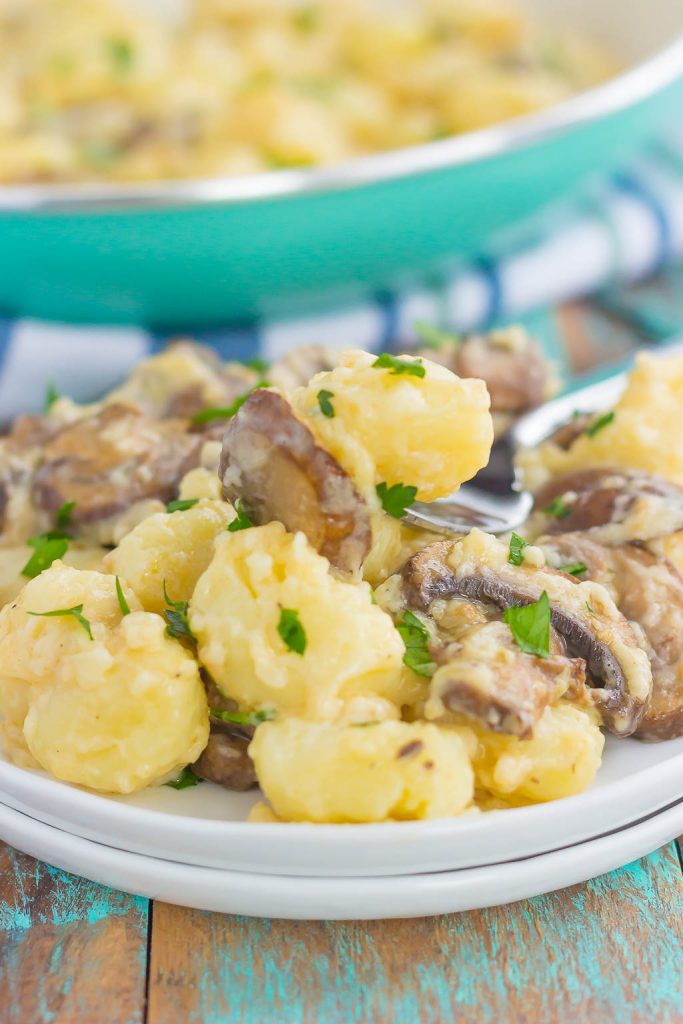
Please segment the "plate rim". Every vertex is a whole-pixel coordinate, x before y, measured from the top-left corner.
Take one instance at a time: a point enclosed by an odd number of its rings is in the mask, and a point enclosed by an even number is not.
[[[188,855],[188,848],[201,845],[220,850],[223,870],[239,870],[237,862],[249,863],[251,870],[259,873],[301,875],[332,854],[353,858],[365,854],[360,862],[364,871],[380,876],[397,872],[386,868],[386,857],[378,854],[390,844],[393,862],[405,873],[419,874],[425,866],[412,863],[420,855],[427,864],[442,862],[441,870],[453,869],[453,863],[445,864],[452,848],[467,842],[495,847],[501,822],[506,821],[509,830],[529,837],[535,826],[553,832],[574,815],[587,823],[585,829],[574,826],[572,835],[587,839],[595,834],[595,824],[588,825],[604,805],[623,806],[624,812],[612,818],[612,827],[623,825],[683,794],[683,749],[665,759],[577,795],[530,806],[455,817],[417,821],[354,824],[270,823],[213,819],[131,805],[52,778],[41,772],[22,768],[0,758],[0,799],[8,803],[19,801],[28,813],[53,827],[62,826],[93,842],[121,833],[141,856],[151,856],[143,847],[148,846],[150,833],[155,836],[154,845],[170,851],[170,855],[152,854],[169,861]],[[251,848],[256,841],[261,848],[277,850],[277,854],[255,864]],[[336,863],[333,871],[358,876],[358,868],[346,869]],[[319,876],[331,875],[324,865],[316,869]],[[623,786],[628,786],[629,801],[623,801]],[[653,801],[650,794],[657,788],[659,798]],[[667,784],[661,785],[663,774]]]
[[[414,875],[350,878],[270,876],[179,864],[103,846],[53,827],[0,803],[0,836],[7,837],[9,821],[10,844],[25,846],[29,837],[27,853],[70,873],[146,898],[159,899],[198,909],[256,917],[275,917],[293,920],[374,920],[384,918],[430,916],[511,903],[588,880],[644,856],[675,838],[683,826],[683,797],[675,805],[647,817],[643,822],[617,829],[615,833],[556,851],[498,865]],[[101,866],[81,871],[79,849]],[[147,876],[143,885],[128,881],[140,870]],[[57,856],[48,857],[37,849],[57,849]],[[204,894],[198,899],[198,887]]]

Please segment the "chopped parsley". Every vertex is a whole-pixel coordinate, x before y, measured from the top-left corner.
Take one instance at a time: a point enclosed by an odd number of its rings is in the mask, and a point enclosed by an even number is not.
[[[71,515],[76,505],[76,501],[70,501],[64,503],[58,510],[56,514],[56,525],[59,530],[66,530],[71,524]]]
[[[211,716],[224,722],[241,726],[256,726],[266,721],[272,720],[275,716],[273,711],[269,710],[263,710],[248,712],[229,711],[211,707],[210,712]]]
[[[224,407],[209,407],[202,410],[195,414],[191,419],[192,424],[197,425],[202,425],[211,422],[215,420],[230,419],[237,413],[249,398],[253,391],[270,386],[269,382],[264,379],[258,382],[234,400],[231,405]]]
[[[426,371],[420,360],[413,360],[394,356],[388,353],[382,353],[372,364],[373,368],[389,369],[393,375],[411,375],[420,378],[424,378]]]
[[[190,509],[198,503],[199,499],[194,498],[192,499],[177,499],[170,501],[167,505],[167,513],[174,513],[180,511],[185,511]]]
[[[550,650],[550,627],[551,621],[549,595],[544,591],[539,600],[531,604],[508,608],[503,614],[502,618],[509,626],[515,641],[522,652],[544,658],[548,657]]]
[[[380,724],[380,720],[369,720],[355,723],[351,723],[351,727],[356,728],[366,728],[376,726]]]
[[[515,566],[521,566],[524,559],[523,551],[525,547],[529,546],[527,542],[519,535],[513,532],[510,539],[508,561],[511,564]]]
[[[577,562],[560,566],[559,565],[558,570],[575,576],[579,576],[586,572],[588,568],[586,564],[581,562]]]
[[[567,517],[571,514],[571,507],[566,503],[562,497],[556,497],[550,504],[543,509],[543,512],[547,515],[561,520]]]
[[[402,518],[407,508],[414,503],[417,493],[416,487],[399,483],[389,487],[385,481],[376,486],[376,491],[385,512],[398,519]]]
[[[135,60],[135,50],[133,45],[130,40],[124,37],[112,37],[106,41],[106,51],[110,61],[115,70],[120,73],[126,73],[130,71],[134,64]]]
[[[91,166],[95,168],[104,170],[115,164],[122,154],[122,148],[115,143],[105,140],[93,139],[84,143],[81,148],[81,152],[84,160]]]
[[[227,530],[230,532],[237,532],[251,527],[254,525],[247,513],[244,510],[241,498],[237,498],[234,505],[235,510],[237,514],[235,519],[228,525]]]
[[[293,609],[282,608],[277,628],[279,635],[289,650],[300,655],[304,654],[307,644],[306,634],[297,611]]]
[[[165,579],[163,585],[164,598],[168,606],[162,614],[167,624],[165,632],[170,637],[178,639],[186,639],[196,643],[197,639],[190,627],[188,616],[189,601],[173,601],[168,594]]]
[[[194,787],[205,780],[195,775],[189,765],[184,767],[176,779],[165,783],[165,785],[176,790]]]
[[[335,414],[331,400],[334,396],[334,393],[328,390],[323,389],[318,392],[317,397],[318,403],[322,414],[328,418],[334,418]]]
[[[65,609],[60,609],[44,612],[35,612],[29,611],[28,614],[41,617],[61,617],[72,616],[83,628],[91,641],[93,638],[90,623],[86,617],[82,614],[83,604]]]
[[[615,419],[615,412],[611,411],[602,415],[589,426],[586,430],[586,435],[591,438],[595,437],[602,429],[610,424]]]
[[[263,375],[269,370],[271,364],[259,357],[255,357],[243,363],[245,366]]]
[[[117,597],[122,616],[126,616],[130,613],[130,609],[122,589],[119,577],[116,575],[116,589]]]
[[[52,531],[29,539],[26,543],[35,550],[21,571],[21,575],[29,579],[35,578],[43,571],[49,568],[55,560],[62,558],[69,546],[69,537],[58,531]]]
[[[319,13],[313,5],[307,5],[295,11],[292,16],[292,20],[294,27],[303,33],[310,34],[318,28]]]
[[[594,610],[588,602],[585,602],[586,606],[587,609],[589,613],[594,614]]]
[[[424,676],[432,676],[435,666],[428,649],[430,634],[421,621],[411,611],[406,611],[402,619],[396,627],[404,643],[406,649],[403,659],[404,664],[418,674]]]
[[[59,400],[60,396],[53,381],[48,381],[46,388],[43,406],[43,410],[46,414],[51,410],[52,406]]]
[[[449,347],[454,347],[460,343],[462,339],[459,335],[439,328],[434,325],[424,321],[417,321],[414,325],[414,329],[417,336],[424,346],[438,350]]]

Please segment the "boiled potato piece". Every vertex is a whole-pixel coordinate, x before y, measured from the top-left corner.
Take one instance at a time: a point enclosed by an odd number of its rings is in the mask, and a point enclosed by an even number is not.
[[[236,516],[232,506],[227,502],[202,499],[193,507],[184,511],[154,514],[137,525],[104,560],[105,570],[127,581],[146,610],[161,613],[166,606],[164,594],[164,581],[169,597],[175,601],[187,601],[191,596],[197,581],[212,560],[215,540]]]
[[[332,576],[328,562],[313,549],[303,534],[289,535],[279,522],[219,536],[212,562],[197,584],[189,609],[191,627],[198,639],[198,656],[221,690],[247,708],[269,708],[318,719],[334,719],[343,713],[345,702],[358,696],[373,695],[401,704],[410,698],[410,687],[403,684],[401,671],[404,646],[389,616],[373,604],[368,584],[346,582]],[[305,649],[302,654],[288,647],[279,631],[283,610],[294,612],[305,634]]]
[[[123,584],[123,593],[131,612],[123,617],[112,576],[74,569],[56,561],[50,568],[28,583],[15,601],[0,613],[0,710],[4,716],[3,737],[10,756],[21,764],[37,764],[58,778],[105,792],[130,793],[170,775],[197,758],[208,740],[208,715],[206,699],[196,662],[180,643],[166,636],[163,618],[140,610],[134,592]],[[46,617],[29,614],[81,606],[93,636],[72,616]]]
[[[535,727],[532,738],[524,740],[475,728],[480,744],[479,752],[474,761],[477,782],[491,793],[501,797],[520,799],[525,803],[547,801],[580,793],[591,784],[600,766],[604,739],[593,714],[566,703],[561,703],[547,708]]]
[[[493,438],[488,392],[482,381],[460,379],[447,368],[427,360],[418,361],[425,371],[424,377],[373,366],[377,357],[361,351],[351,351],[342,355],[339,366],[331,371],[318,374],[304,387],[294,392],[292,399],[295,410],[305,419],[319,441],[354,478],[363,493],[373,495],[377,484],[401,484],[418,487],[418,500],[429,501],[449,495],[487,463]],[[334,416],[323,415],[318,398],[321,389],[330,392]],[[404,356],[402,363],[415,363],[413,359]]]
[[[0,608],[16,597],[27,582],[27,578],[22,575],[22,570],[34,553],[34,549],[26,545],[19,547],[0,548]],[[106,554],[106,549],[97,547],[89,547],[71,543],[63,558],[64,564],[80,569],[100,570],[103,558]]]
[[[638,356],[624,393],[615,406],[613,419],[592,436],[584,433],[565,450],[550,441],[534,449],[522,453],[519,460],[526,481],[532,490],[537,490],[550,478],[574,471],[601,466],[644,470],[683,486],[683,448],[678,444],[672,444],[670,439],[679,437],[683,429],[683,355],[657,356],[643,353]]]
[[[390,819],[406,820],[458,815],[471,802],[473,791],[473,774],[465,742],[455,729],[441,729],[434,725],[422,723],[383,722],[362,727],[284,719],[259,725],[249,749],[263,791],[278,818],[291,821],[334,822],[378,822]]]

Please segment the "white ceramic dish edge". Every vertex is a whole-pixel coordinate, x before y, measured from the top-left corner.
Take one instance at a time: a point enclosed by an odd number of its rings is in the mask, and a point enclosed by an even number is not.
[[[12,845],[59,868],[137,895],[200,909],[256,917],[308,920],[364,920],[426,916],[476,909],[514,902],[588,880],[646,855],[677,836],[683,829],[683,800],[633,826],[561,851],[488,867],[449,872],[381,878],[298,878],[231,872],[174,863],[115,850],[58,830],[0,804],[0,836]]]
[[[608,741],[608,756],[602,770],[617,776],[577,796],[546,804],[453,819],[361,825],[269,824],[214,819],[215,807],[244,815],[250,800],[245,794],[231,794],[208,785],[178,793],[164,787],[139,795],[148,806],[132,806],[124,800],[106,798],[0,761],[0,800],[44,822],[91,840],[144,855],[214,868],[275,875],[380,876],[468,868],[504,859],[507,851],[514,850],[516,856],[531,856],[625,826],[683,796],[683,738],[665,744],[643,745],[633,740]],[[657,757],[667,751],[670,755],[634,773],[626,770],[633,757]],[[197,815],[201,800],[212,804],[208,818]],[[149,806],[154,800],[173,808],[172,814]]]

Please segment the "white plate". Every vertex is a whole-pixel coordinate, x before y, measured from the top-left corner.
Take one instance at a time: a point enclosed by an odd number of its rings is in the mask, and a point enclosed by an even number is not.
[[[516,901],[587,880],[643,856],[683,831],[683,800],[639,823],[594,840],[552,853],[481,868],[429,874],[371,878],[300,878],[225,871],[159,860],[106,847],[53,828],[0,804],[0,837],[21,850],[65,870],[138,895],[201,909],[258,917],[315,920],[358,920],[426,916],[487,907]]]
[[[451,819],[366,825],[252,824],[243,820],[259,795],[231,793],[208,783],[180,792],[164,787],[149,789],[126,799],[96,795],[0,760],[0,792],[3,802],[43,822],[91,840],[136,853],[208,867],[273,875],[344,876],[396,875],[476,867],[515,857],[534,855],[591,838],[633,822],[683,797],[683,738],[658,745],[608,738],[603,765],[595,783],[585,794],[549,804]]]

